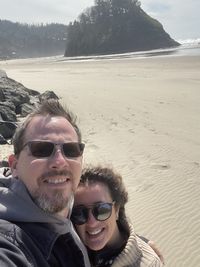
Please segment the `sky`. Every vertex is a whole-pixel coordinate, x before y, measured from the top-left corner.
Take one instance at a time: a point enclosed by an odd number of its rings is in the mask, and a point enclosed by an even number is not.
[[[67,24],[71,21],[74,21],[83,10],[93,5],[95,0],[0,0],[0,19],[4,19],[16,22],[29,23],[27,24],[38,23],[60,23]],[[141,0],[141,7],[147,14],[156,19],[162,24],[166,32],[170,34],[170,36],[176,40],[196,39],[200,37],[200,0]]]

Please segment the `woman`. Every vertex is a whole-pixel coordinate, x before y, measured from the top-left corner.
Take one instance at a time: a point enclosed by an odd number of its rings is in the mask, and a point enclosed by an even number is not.
[[[83,172],[80,184],[76,192],[74,206],[71,218],[80,237],[83,242],[87,247],[92,266],[97,267],[103,267],[107,266],[118,267],[134,267],[143,267],[147,266],[156,267],[162,266],[162,263],[159,258],[147,243],[135,234],[133,227],[127,220],[125,212],[125,205],[128,199],[128,195],[123,184],[121,176],[113,171],[111,168],[104,168],[100,167],[86,168]]]

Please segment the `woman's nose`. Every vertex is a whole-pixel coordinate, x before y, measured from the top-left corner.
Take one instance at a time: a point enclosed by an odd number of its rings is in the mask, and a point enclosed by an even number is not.
[[[92,213],[92,212],[93,211],[89,210],[87,224],[91,224],[89,225],[94,224],[97,222],[97,221]]]

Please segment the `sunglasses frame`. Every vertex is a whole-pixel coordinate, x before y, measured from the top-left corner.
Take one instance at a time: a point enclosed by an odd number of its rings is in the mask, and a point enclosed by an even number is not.
[[[28,146],[32,156],[38,158],[48,158],[52,156],[55,152],[57,146],[59,146],[62,153],[64,157],[69,158],[76,158],[82,156],[84,150],[85,144],[80,142],[73,142],[59,143],[55,143],[50,141],[40,140],[32,140],[34,141],[29,141],[27,142],[23,145],[21,150],[25,149],[23,148],[27,146]],[[53,144],[53,148],[50,154],[48,155],[41,156],[34,154],[32,147],[33,144],[41,144],[39,143],[44,144],[50,144],[52,146]],[[74,156],[72,156],[66,155],[64,148],[64,145],[69,145],[67,144],[71,145],[74,144],[79,146],[80,152],[78,155]]]
[[[111,202],[103,202],[95,203],[91,205],[86,206],[84,205],[79,205],[74,207],[72,211],[71,219],[73,223],[77,225],[81,225],[85,224],[88,220],[90,215],[89,214],[90,210],[92,214],[92,216],[96,219],[94,220],[100,221],[104,221],[110,218],[112,214],[113,210],[113,206],[115,203],[115,201]],[[110,208],[108,217],[107,217],[103,219],[98,219],[98,216],[102,214],[96,214],[95,209],[97,209],[102,205],[106,205],[104,204],[109,205],[109,209]],[[80,210],[82,209],[86,211],[86,212],[81,213],[84,215],[84,220],[86,221],[79,223],[81,222],[76,223],[78,222],[73,221],[73,212],[75,209]]]

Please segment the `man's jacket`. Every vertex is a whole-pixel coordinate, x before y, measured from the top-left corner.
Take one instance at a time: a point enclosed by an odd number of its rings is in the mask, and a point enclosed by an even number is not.
[[[88,267],[90,266],[86,250],[75,231],[70,220],[48,214],[35,205],[24,185],[21,181],[14,178],[0,178],[0,267],[12,267],[16,266],[23,267],[65,267]]]

